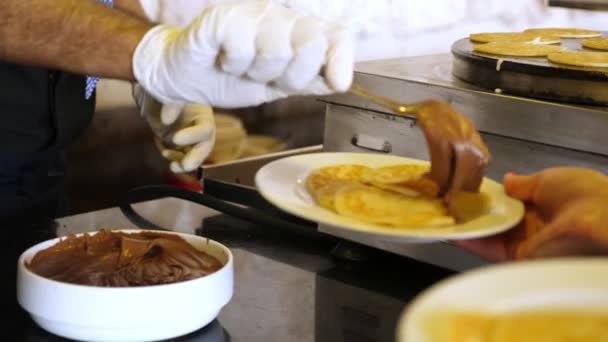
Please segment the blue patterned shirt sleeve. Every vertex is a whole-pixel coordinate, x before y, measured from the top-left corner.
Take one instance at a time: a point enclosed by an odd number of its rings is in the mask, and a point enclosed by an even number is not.
[[[98,82],[99,82],[99,78],[97,77],[87,77],[86,81],[85,94],[85,99],[89,100],[91,97],[95,89]],[[113,7],[113,0],[96,0],[100,3],[110,7]]]

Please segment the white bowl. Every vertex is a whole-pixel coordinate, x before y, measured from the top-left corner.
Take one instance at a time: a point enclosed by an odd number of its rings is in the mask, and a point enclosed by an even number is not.
[[[54,334],[72,339],[92,341],[145,341],[166,339],[184,335],[197,330],[212,322],[231,298],[233,293],[233,256],[229,249],[218,242],[202,237],[169,232],[179,236],[198,249],[216,257],[224,266],[219,270],[207,276],[187,281],[164,285],[114,288],[76,285],[57,281],[42,277],[29,270],[25,265],[37,252],[56,243],[59,239],[48,240],[30,248],[21,255],[18,263],[17,296],[20,304],[42,328]],[[139,230],[126,230],[123,232],[142,232]]]
[[[519,311],[529,309],[552,309],[561,310],[574,309],[608,311],[608,258],[569,258],[519,262],[486,267],[454,276],[439,283],[420,294],[403,312],[397,328],[397,341],[434,342],[429,335],[428,317],[436,313],[455,312],[471,312],[502,313]]]

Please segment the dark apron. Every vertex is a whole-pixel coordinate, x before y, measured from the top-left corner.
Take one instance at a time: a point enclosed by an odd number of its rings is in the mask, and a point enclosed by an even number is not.
[[[48,219],[63,215],[67,212],[67,202],[64,195],[65,179],[65,164],[64,159],[60,152],[56,150],[47,151],[24,155],[11,155],[7,153],[0,155],[0,218],[4,219],[36,216],[42,219]]]
[[[90,122],[94,109],[94,97],[86,101],[84,94],[86,77],[39,68],[0,63],[0,220],[34,217],[43,218],[53,218],[67,214],[67,203],[65,193],[66,172],[63,148],[77,138]]]

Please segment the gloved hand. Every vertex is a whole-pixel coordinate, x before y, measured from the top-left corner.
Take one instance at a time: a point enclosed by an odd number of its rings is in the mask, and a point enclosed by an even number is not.
[[[146,16],[150,22],[156,23],[160,23],[180,28],[184,28],[206,8],[214,5],[222,0],[139,0],[141,6]]]
[[[320,95],[346,91],[352,82],[354,51],[352,35],[335,25],[328,24],[312,17],[307,17],[267,0],[256,0],[229,3],[207,9],[185,29],[179,29],[165,25],[156,26],[147,33],[137,47],[133,59],[134,77],[153,97],[166,104],[200,103],[215,107],[230,108],[253,106],[295,94]]]
[[[212,107],[198,104],[180,105],[163,105],[153,98],[140,85],[134,85],[133,94],[142,116],[146,120],[154,134],[156,145],[163,157],[171,161],[170,168],[172,172],[179,173],[193,171],[202,164],[212,151],[215,140],[215,125]]]

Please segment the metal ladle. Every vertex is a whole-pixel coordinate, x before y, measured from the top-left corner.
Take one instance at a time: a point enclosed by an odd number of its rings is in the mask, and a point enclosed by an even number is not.
[[[397,102],[374,93],[354,82],[348,92],[371,102],[386,108],[392,111],[396,114],[401,115],[405,115],[407,114],[415,116],[420,110],[421,106],[417,104],[405,104]]]

